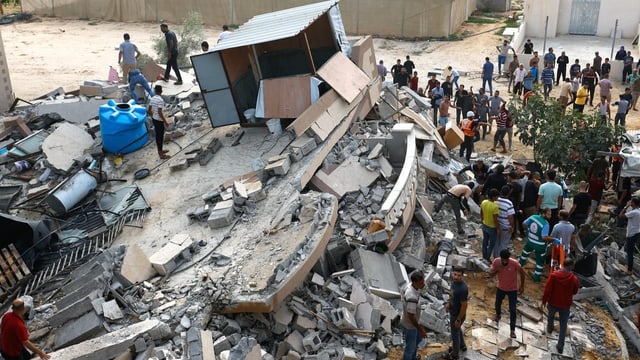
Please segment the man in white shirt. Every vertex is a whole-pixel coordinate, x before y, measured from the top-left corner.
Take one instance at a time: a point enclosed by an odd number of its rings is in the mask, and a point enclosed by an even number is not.
[[[232,33],[227,25],[223,25],[223,32],[219,35],[217,43],[219,43],[229,37]]]
[[[147,113],[152,119],[154,127],[157,148],[160,159],[169,159],[168,151],[163,149],[165,126],[169,125],[164,113],[164,106],[165,104],[162,95],[163,90],[161,85],[154,85],[155,95],[151,99],[148,106]]]
[[[524,69],[524,64],[520,63],[517,69],[513,72],[514,80],[515,83],[513,92],[518,94],[519,95],[523,94],[522,93],[523,87],[523,83],[524,79],[528,72],[528,71]]]

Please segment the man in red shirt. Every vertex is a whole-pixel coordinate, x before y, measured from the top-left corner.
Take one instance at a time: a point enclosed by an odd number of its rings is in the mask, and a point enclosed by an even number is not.
[[[510,338],[516,338],[515,330],[516,324],[516,309],[517,295],[524,293],[524,285],[525,273],[519,262],[514,259],[510,258],[510,253],[508,249],[503,249],[500,253],[500,257],[495,259],[492,264],[488,275],[492,277],[497,275],[498,281],[496,292],[495,308],[496,312],[496,321],[499,321],[501,316],[501,305],[505,296],[508,296],[510,316]],[[520,284],[518,287],[518,273],[520,276]]]
[[[31,355],[27,349],[38,355],[42,359],[49,359],[49,356],[29,341],[29,334],[23,317],[26,311],[25,302],[21,299],[15,299],[12,304],[12,311],[2,316],[0,327],[0,331],[2,335],[0,339],[0,352],[5,360],[26,360],[31,359]]]
[[[574,267],[574,261],[570,258],[566,258],[562,269],[551,273],[546,283],[542,300],[542,306],[547,305],[548,314],[547,315],[547,334],[552,334],[554,327],[554,319],[556,312],[559,313],[559,325],[560,327],[556,349],[561,355],[563,352],[564,343],[571,306],[573,301],[573,296],[579,291],[579,283],[577,277],[572,271]]]

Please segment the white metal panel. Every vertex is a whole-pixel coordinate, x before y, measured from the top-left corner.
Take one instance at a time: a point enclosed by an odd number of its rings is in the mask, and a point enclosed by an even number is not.
[[[571,12],[571,17],[569,29],[570,34],[592,35],[596,35],[597,31],[600,6],[600,0],[573,0]]]
[[[273,41],[292,37],[298,34],[305,29],[326,12],[339,2],[335,0],[331,0],[283,10],[259,15],[255,16],[248,21],[233,32],[231,36],[212,47],[210,51],[217,51]]]

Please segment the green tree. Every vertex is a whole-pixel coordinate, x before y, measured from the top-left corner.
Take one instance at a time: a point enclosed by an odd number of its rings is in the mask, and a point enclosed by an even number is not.
[[[203,24],[203,20],[201,14],[195,11],[191,11],[184,20],[182,29],[176,32],[178,39],[178,47],[179,51],[178,58],[178,66],[180,67],[191,66],[189,55],[190,55],[201,50],[200,43],[204,39]],[[153,39],[153,45],[152,47],[157,56],[156,61],[158,63],[166,63],[167,59],[167,47],[164,34],[161,33]]]
[[[602,121],[597,112],[586,113],[578,113],[567,107],[565,115],[562,111],[562,106],[556,101],[552,99],[546,100],[537,90],[528,100],[526,106],[522,106],[520,100],[516,97],[510,102],[509,109],[511,116],[519,131],[519,138],[522,143],[533,148],[534,160],[539,163],[545,168],[555,168],[566,174],[572,172],[583,178],[585,170],[596,155],[597,151],[608,151],[616,138],[625,131],[622,127],[614,128],[609,121]]]

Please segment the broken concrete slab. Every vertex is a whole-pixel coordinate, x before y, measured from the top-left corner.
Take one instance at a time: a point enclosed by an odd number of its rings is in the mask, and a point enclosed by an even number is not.
[[[153,340],[157,340],[166,339],[172,336],[172,332],[168,325],[158,320],[147,320],[125,327],[109,333],[54,352],[49,354],[53,359],[99,360],[114,358],[126,351],[134,345],[135,340],[141,336],[147,335]]]
[[[369,187],[379,176],[379,171],[370,171],[361,165],[357,156],[353,156],[347,159],[331,172],[327,173],[324,169],[320,169],[310,181],[321,190],[333,194],[340,199],[345,193],[358,190],[362,187]]]
[[[139,246],[133,244],[128,246],[119,272],[121,276],[132,284],[135,284],[150,279],[158,273],[153,267],[149,259]]]
[[[74,159],[82,156],[86,150],[93,146],[94,142],[92,136],[78,126],[68,123],[61,123],[56,130],[43,141],[42,145],[42,149],[47,158],[47,162],[53,167],[59,170],[66,172],[70,169],[74,162]]]
[[[102,304],[103,315],[106,319],[114,321],[117,320],[121,319],[125,316],[122,312],[115,299],[113,300],[107,301],[103,303]]]
[[[350,253],[353,266],[355,270],[355,274],[361,277],[371,293],[375,294],[385,299],[396,298],[400,298],[400,284],[404,283],[401,273],[400,265],[390,253],[380,254],[360,248]]]
[[[90,311],[73,321],[68,322],[56,331],[54,344],[54,348],[57,349],[78,343],[91,338],[105,331],[102,318],[93,311]]]
[[[59,308],[57,312],[47,320],[52,327],[57,327],[62,325],[67,322],[77,318],[94,309],[92,302],[95,296],[89,295],[84,297],[70,305],[64,308]]]
[[[81,101],[79,97],[72,100],[58,101],[59,100],[47,101],[39,104],[35,106],[36,115],[41,115],[51,113],[56,113],[66,120],[76,124],[84,124],[90,119],[97,117],[99,114],[99,107],[107,103],[108,100],[91,99],[87,101]]]

